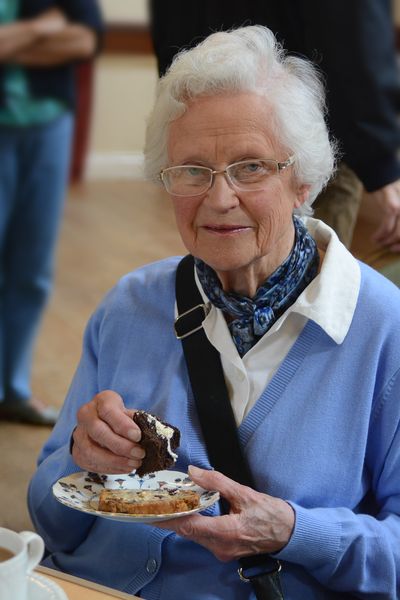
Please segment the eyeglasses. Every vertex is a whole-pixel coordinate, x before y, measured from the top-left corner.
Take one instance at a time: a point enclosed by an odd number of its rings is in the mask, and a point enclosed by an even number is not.
[[[232,164],[221,170],[214,170],[207,167],[196,165],[186,165],[169,167],[162,170],[159,176],[167,192],[176,196],[195,196],[203,194],[209,190],[213,185],[215,176],[219,174],[223,174],[231,186],[241,191],[259,191],[263,190],[268,179],[289,167],[295,162],[295,158],[292,154],[285,162],[279,162],[273,159],[251,159],[237,162]]]

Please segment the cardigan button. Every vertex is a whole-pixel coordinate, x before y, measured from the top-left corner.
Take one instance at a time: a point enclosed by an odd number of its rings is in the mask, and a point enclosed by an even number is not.
[[[152,558],[148,560],[146,564],[146,571],[151,574],[153,574],[157,569],[157,561],[153,558]]]

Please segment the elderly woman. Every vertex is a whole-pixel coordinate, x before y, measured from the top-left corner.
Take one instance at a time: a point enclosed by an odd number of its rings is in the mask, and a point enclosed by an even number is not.
[[[193,278],[208,310],[201,327],[219,354],[242,447],[255,480],[254,490],[214,470],[206,451],[181,344],[174,334],[176,269],[180,258],[169,258],[124,276],[95,312],[86,329],[82,358],[56,427],[41,454],[29,495],[31,516],[49,551],[45,564],[148,599],[254,599],[253,587],[240,581],[237,571],[239,557],[266,553],[281,560],[280,580],[285,600],[358,598],[395,599],[400,595],[400,293],[390,282],[353,258],[329,227],[309,217],[312,200],[329,179],[334,166],[334,152],[324,121],[323,91],[314,68],[302,59],[286,56],[268,28],[247,27],[226,33],[215,33],[194,49],[180,54],[159,84],[158,96],[149,121],[145,156],[148,175],[162,181],[174,207],[179,232],[194,261]],[[223,516],[217,503],[202,513],[152,525],[115,522],[66,508],[53,498],[50,487],[60,477],[83,469],[101,473],[127,473],[142,465],[141,432],[131,420],[132,409],[141,408],[180,428],[182,439],[176,467],[206,489],[218,490],[231,509]]]

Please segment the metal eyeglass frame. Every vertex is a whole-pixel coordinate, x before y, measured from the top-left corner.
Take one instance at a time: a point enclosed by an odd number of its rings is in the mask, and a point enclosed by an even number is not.
[[[231,180],[228,170],[233,166],[242,164],[247,162],[266,161],[274,162],[277,166],[277,172],[279,173],[295,163],[295,155],[291,155],[286,161],[279,162],[274,159],[267,158],[259,159],[252,159],[236,162],[229,165],[224,169],[220,170],[214,170],[208,167],[201,165],[177,165],[163,169],[159,174],[159,178],[168,193],[174,196],[184,197],[187,196],[196,196],[204,194],[213,186],[215,179],[215,175],[223,174],[231,186],[241,191],[259,191],[264,188],[260,188],[252,190],[245,190]],[[164,180],[163,176],[165,172],[175,169],[181,168],[183,167],[188,167],[201,168],[208,171],[211,176],[210,182],[208,187],[199,192],[188,194],[177,194],[169,191]]]

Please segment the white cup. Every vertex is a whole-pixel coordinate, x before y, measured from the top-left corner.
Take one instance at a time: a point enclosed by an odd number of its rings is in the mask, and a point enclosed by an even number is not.
[[[0,600],[28,600],[28,580],[27,575],[39,564],[44,552],[44,543],[41,537],[33,532],[24,531],[20,533],[4,528],[0,528],[0,570]],[[12,556],[4,558],[8,550]]]

